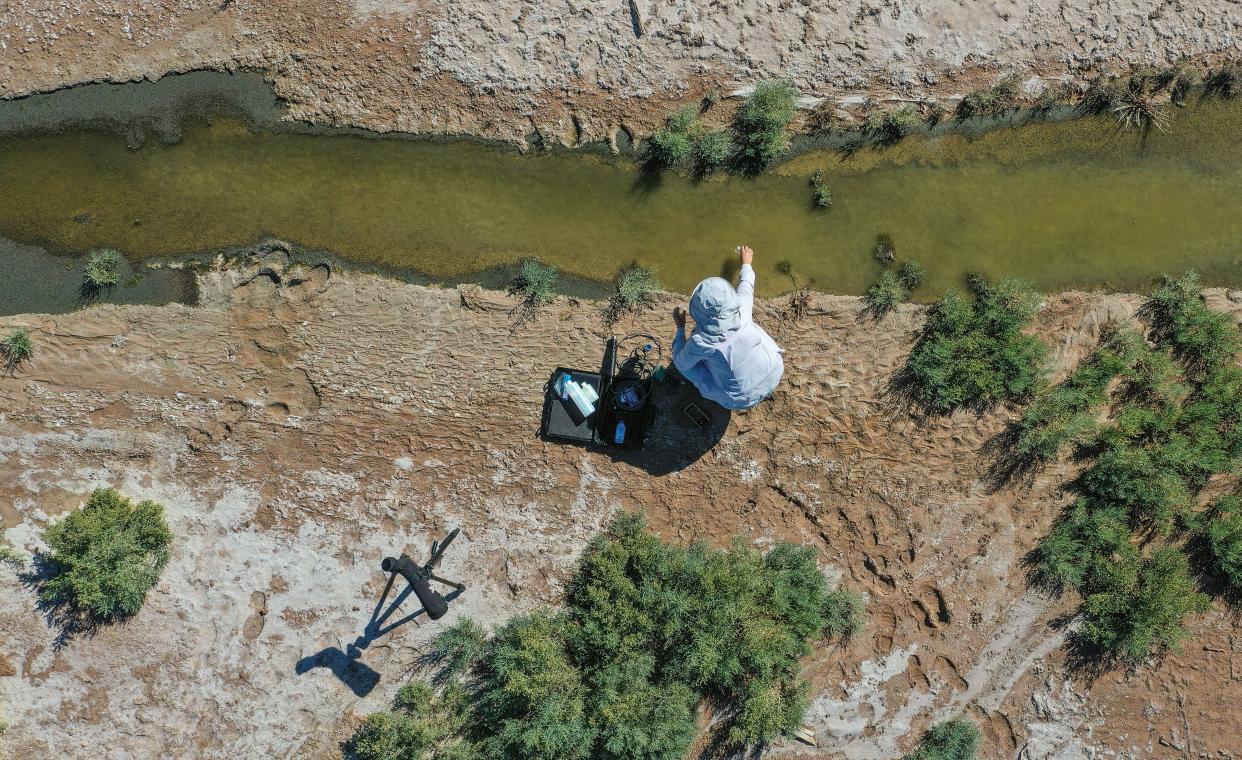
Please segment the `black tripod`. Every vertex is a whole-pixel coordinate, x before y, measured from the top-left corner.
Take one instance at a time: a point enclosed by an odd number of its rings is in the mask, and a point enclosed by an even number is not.
[[[431,580],[455,588],[456,592],[449,596],[454,597],[466,588],[465,584],[448,580],[435,574],[433,570],[439,563],[448,547],[461,530],[457,528],[450,532],[443,542],[433,542],[431,556],[425,564],[420,566],[404,553],[397,558],[389,557],[384,558],[381,564],[382,570],[391,574],[381,600],[386,598],[395,578],[399,573],[406,581],[423,606],[429,618],[435,620],[444,616],[448,610],[448,600],[429,586]]]

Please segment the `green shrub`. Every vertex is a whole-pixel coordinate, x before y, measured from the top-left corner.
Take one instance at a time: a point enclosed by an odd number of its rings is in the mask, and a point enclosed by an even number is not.
[[[1154,331],[1158,339],[1171,343],[1175,353],[1196,371],[1205,372],[1217,367],[1229,366],[1242,348],[1242,339],[1231,316],[1211,310],[1203,303],[1198,275],[1192,270],[1177,280],[1166,275],[1161,285],[1149,298],[1144,310],[1152,316]]]
[[[1116,107],[1121,95],[1121,86],[1114,80],[1100,75],[1089,82],[1081,97],[1078,106],[1079,110],[1088,114],[1099,114],[1110,113]]]
[[[28,330],[21,328],[16,328],[5,338],[0,341],[0,355],[7,370],[11,371],[15,369],[22,363],[32,358],[34,351]]]
[[[514,280],[510,289],[511,293],[519,293],[523,295],[525,305],[532,307],[537,307],[551,301],[554,295],[554,286],[559,273],[556,267],[544,264],[535,258],[526,258],[521,261],[518,275]]]
[[[698,117],[698,112],[694,105],[687,104],[676,111],[666,122],[665,126],[655,133],[650,140],[648,147],[649,158],[658,165],[664,167],[671,167],[682,163],[689,159],[694,149],[696,139],[702,130]]]
[[[797,91],[793,84],[785,81],[769,80],[757,84],[754,90],[737,113],[734,120],[737,146],[737,157],[742,169],[750,171],[757,171],[767,168],[783,154],[788,145],[787,128],[796,115],[796,105]]]
[[[1138,665],[1150,655],[1169,649],[1176,649],[1186,634],[1183,619],[1191,613],[1205,611],[1211,605],[1208,597],[1196,590],[1185,556],[1175,549],[1160,549],[1147,559],[1132,558],[1115,563],[1102,581],[1100,590],[1088,596],[1083,604],[1084,624],[1081,631],[1084,638],[1122,660]]]
[[[877,319],[881,318],[896,308],[908,295],[906,288],[892,271],[885,269],[881,273],[877,281],[868,288],[863,297],[867,312]]]
[[[922,120],[913,106],[908,104],[882,112],[875,112],[869,113],[864,123],[864,130],[874,138],[882,142],[891,142],[901,139],[915,130],[922,124]]]
[[[114,286],[119,282],[121,257],[118,251],[110,249],[100,249],[90,253],[83,271],[84,283],[88,288],[99,289]]]
[[[966,720],[953,720],[935,724],[924,733],[919,746],[913,753],[905,756],[905,760],[972,760],[976,755],[980,739],[980,733],[973,723]]]
[[[636,311],[651,305],[662,286],[652,270],[634,263],[622,269],[615,280],[615,288],[607,310],[610,319],[614,319],[623,311]]]
[[[164,519],[163,506],[149,500],[134,504],[111,489],[97,489],[92,493],[85,506],[47,528],[42,536],[51,551],[46,558],[53,574],[40,585],[40,598],[49,602],[68,605],[79,612],[100,621],[131,615],[137,612],[168,560],[171,534]]]
[[[897,279],[907,291],[912,291],[918,288],[923,282],[925,278],[925,270],[917,260],[909,259],[902,263],[897,270]]]
[[[1214,505],[1208,514],[1202,530],[1213,564],[1215,572],[1224,579],[1235,593],[1242,593],[1242,496],[1235,494],[1222,499]]]
[[[6,544],[0,543],[0,563],[8,564],[15,568],[20,568],[25,566],[27,560],[22,554],[12,547]]]
[[[1120,89],[1112,110],[1120,125],[1126,128],[1135,128],[1146,131],[1155,128],[1160,131],[1165,131],[1170,121],[1170,115],[1156,99],[1156,93],[1150,90],[1144,80],[1132,77],[1126,87]]]
[[[440,696],[426,683],[412,682],[400,688],[394,702],[394,711],[370,714],[347,745],[351,756],[361,760],[482,760],[483,756],[474,747],[458,738],[463,728],[461,718],[465,713],[468,697],[460,684],[451,684]]]
[[[732,139],[726,131],[718,130],[705,133],[696,142],[694,148],[695,169],[702,174],[707,174],[722,168],[727,165],[733,155],[734,147]]]
[[[685,549],[664,544],[647,530],[641,516],[622,515],[588,546],[567,589],[565,614],[541,613],[515,618],[498,630],[476,658],[482,629],[462,621],[437,638],[432,651],[453,674],[449,688],[459,687],[466,661],[464,680],[474,687],[473,700],[460,702],[450,731],[407,725],[399,718],[421,715],[436,699],[427,684],[411,685],[409,697],[398,697],[398,710],[365,725],[353,745],[372,746],[418,758],[429,745],[474,748],[488,758],[587,758],[607,760],[682,760],[695,738],[697,704],[707,696],[726,718],[724,739],[745,745],[797,730],[807,706],[807,686],[799,677],[799,659],[811,652],[810,642],[853,633],[862,628],[863,598],[847,589],[830,590],[810,547],[779,545],[764,555],[739,542],[726,552],[698,544]]]
[[[1128,513],[1120,506],[1096,504],[1080,496],[1060,517],[1049,535],[1041,543],[1036,552],[1035,577],[1040,584],[1057,591],[1072,588],[1087,592],[1096,587],[1095,579],[1102,563],[1111,562],[1115,555],[1133,552],[1129,542],[1132,531]]]
[[[480,744],[487,757],[529,760],[548,760],[588,758],[595,738],[586,714],[587,687],[581,672],[571,661],[566,646],[568,624],[563,617],[543,614],[516,617],[497,630],[481,675],[475,712],[484,736]]]
[[[1022,334],[1021,330],[1031,322],[1039,303],[1039,295],[1019,280],[1005,280],[994,286],[977,277],[970,282],[976,297],[972,305],[951,291],[931,308],[923,334],[907,360],[906,375],[913,397],[931,412],[947,413],[964,406],[982,407],[1028,395],[1035,390],[1041,378],[1047,348],[1038,338]]]
[[[479,624],[469,617],[463,617],[445,629],[433,639],[431,650],[432,658],[437,661],[449,675],[458,675],[464,673],[477,664],[485,654],[487,642],[487,633]]]

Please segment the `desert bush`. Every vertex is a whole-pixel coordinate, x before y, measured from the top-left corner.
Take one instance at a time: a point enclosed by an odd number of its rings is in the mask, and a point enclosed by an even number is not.
[[[1231,365],[1242,347],[1242,339],[1231,316],[1210,309],[1203,303],[1198,275],[1192,269],[1180,278],[1165,277],[1160,287],[1151,294],[1143,310],[1152,318],[1154,336],[1171,345],[1178,356],[1200,374],[1209,373],[1212,369]]]
[[[1141,559],[1132,557],[1112,564],[1107,573],[1099,573],[1101,589],[1089,595],[1083,605],[1084,623],[1080,633],[1086,640],[1125,662],[1139,664],[1150,655],[1177,648],[1186,633],[1182,623],[1188,614],[1205,611],[1210,605],[1209,597],[1197,591],[1184,555],[1175,549],[1159,549],[1148,558]]]
[[[34,352],[33,345],[28,331],[23,328],[16,328],[6,337],[0,340],[0,358],[8,371],[14,370],[22,363],[32,358]]]
[[[938,723],[930,727],[921,738],[919,746],[914,752],[905,756],[905,760],[972,760],[976,755],[980,739],[979,730],[969,721],[960,719]]]
[[[1016,452],[1023,456],[1045,461],[1055,458],[1067,444],[1082,446],[1095,440],[1100,430],[1099,411],[1107,402],[1109,385],[1115,378],[1131,369],[1142,353],[1149,352],[1142,335],[1132,328],[1122,328],[1105,336],[1097,350],[1059,385],[1041,392],[1027,409],[1017,427]]]
[[[15,568],[20,568],[25,566],[26,562],[26,558],[18,551],[12,547],[6,544],[0,543],[0,563],[7,564]]]
[[[882,142],[894,142],[908,135],[922,124],[922,120],[913,105],[906,104],[897,108],[881,112],[875,111],[869,113],[864,123],[864,130],[875,139]]]
[[[830,207],[832,203],[832,196],[830,190],[823,182],[822,172],[818,169],[810,176],[811,198],[812,207],[821,209]]]
[[[1006,76],[994,85],[972,91],[965,96],[957,105],[956,116],[960,119],[982,116],[998,116],[1018,106],[1021,86],[1021,78],[1015,73]]]
[[[595,738],[586,713],[587,688],[582,673],[572,662],[567,648],[568,626],[564,617],[545,614],[534,614],[515,618],[497,630],[481,673],[475,712],[482,738],[481,745],[486,757],[519,760],[570,760],[589,757]]]
[[[1035,551],[1035,579],[1040,585],[1058,592],[1070,587],[1085,593],[1096,587],[1095,579],[1102,563],[1112,562],[1112,557],[1134,551],[1129,542],[1132,532],[1127,511],[1119,506],[1096,504],[1080,496],[1060,517],[1049,534]]]
[[[862,627],[862,597],[845,589],[830,590],[810,548],[780,544],[764,555],[739,542],[726,552],[698,544],[685,548],[666,545],[649,532],[639,516],[623,514],[589,544],[567,589],[565,614],[538,613],[512,619],[480,648],[481,628],[462,621],[440,635],[432,647],[443,667],[453,670],[450,687],[471,684],[473,700],[461,702],[450,732],[441,731],[444,720],[431,713],[432,727],[409,726],[404,720],[437,703],[431,688],[420,683],[393,713],[370,719],[352,745],[374,746],[424,757],[402,746],[475,748],[488,759],[597,758],[604,760],[682,760],[695,737],[697,704],[707,696],[724,715],[725,740],[745,745],[797,730],[807,705],[807,686],[799,677],[798,659],[809,653],[811,641],[851,635]]]
[[[462,617],[433,638],[430,655],[449,676],[461,675],[480,662],[486,652],[487,634],[483,627],[469,617]]]
[[[451,684],[440,696],[426,683],[412,682],[400,688],[394,702],[394,710],[370,714],[348,743],[350,755],[360,760],[480,760],[484,757],[473,746],[459,738],[462,727],[461,716],[465,714],[466,693],[459,684]]]
[[[652,270],[634,263],[622,269],[614,282],[614,293],[609,302],[607,313],[609,320],[616,319],[622,312],[639,310],[652,304],[656,295],[662,287]]]
[[[522,260],[519,271],[510,288],[511,293],[517,293],[522,295],[524,304],[530,307],[538,307],[551,301],[554,295],[554,287],[558,274],[557,267],[545,264],[534,258],[527,258]]]
[[[1219,500],[1209,511],[1202,528],[1202,533],[1212,561],[1213,569],[1230,587],[1235,594],[1242,593],[1242,496],[1235,494]]]
[[[907,290],[896,275],[891,271],[885,268],[880,274],[879,278],[864,292],[863,299],[867,312],[877,319],[881,318],[889,313],[905,300],[908,294]]]
[[[696,142],[694,148],[695,169],[702,174],[707,174],[725,167],[729,162],[733,154],[734,148],[733,142],[728,132],[720,130],[705,133]]]
[[[44,557],[52,574],[40,585],[40,599],[57,604],[65,604],[93,619],[103,621],[136,613],[168,560],[171,534],[164,519],[163,506],[149,500],[134,504],[112,489],[96,489],[82,509],[73,512],[44,530],[43,539],[51,551]]]
[[[98,289],[114,286],[119,282],[120,274],[120,253],[111,249],[100,249],[91,252],[88,256],[83,272],[84,283],[87,288]]]
[[[734,124],[737,146],[737,158],[742,169],[748,171],[759,171],[768,167],[783,154],[788,145],[787,129],[796,114],[797,91],[792,83],[778,80],[767,80],[759,83],[735,116]]]
[[[907,360],[905,376],[914,399],[934,413],[947,413],[964,406],[982,407],[1026,396],[1033,392],[1041,379],[1047,348],[1038,338],[1022,334],[1021,330],[1030,323],[1038,307],[1039,295],[1019,280],[1004,280],[994,286],[978,276],[970,281],[976,298],[972,304],[953,292],[948,293],[930,309],[923,333]]]

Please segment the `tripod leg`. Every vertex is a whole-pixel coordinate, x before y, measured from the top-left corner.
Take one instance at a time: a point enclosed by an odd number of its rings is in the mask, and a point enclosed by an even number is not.
[[[451,581],[437,575],[431,573],[430,578],[444,585],[454,587],[460,591],[465,589],[465,584]]]

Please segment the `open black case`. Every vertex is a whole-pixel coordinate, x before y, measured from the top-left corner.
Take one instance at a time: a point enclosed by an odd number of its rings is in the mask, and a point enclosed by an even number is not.
[[[599,372],[560,367],[554,370],[544,388],[545,395],[539,436],[549,440],[599,445],[631,450],[641,447],[652,419],[654,408],[651,397],[654,383],[652,377],[643,377],[632,367],[617,365],[617,340],[614,335],[606,342],[603,359]],[[584,419],[572,401],[561,399],[554,386],[561,373],[569,373],[574,382],[590,384],[599,395],[596,410]],[[617,402],[618,388],[624,398],[639,398],[639,404]],[[624,425],[622,439],[617,443],[617,428]],[[626,391],[634,391],[634,397],[627,396]]]

